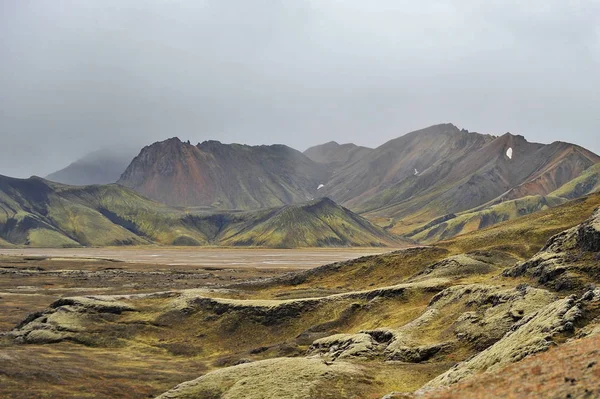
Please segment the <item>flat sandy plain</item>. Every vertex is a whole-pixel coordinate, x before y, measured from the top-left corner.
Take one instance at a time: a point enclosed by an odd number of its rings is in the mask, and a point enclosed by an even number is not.
[[[214,268],[243,268],[248,267],[269,269],[274,268],[304,269],[363,256],[379,254],[392,251],[390,248],[375,248],[277,249],[210,248],[170,247],[134,248],[121,247],[117,248],[94,248],[48,249],[30,248],[22,249],[0,249],[0,255],[7,256],[40,257],[59,259],[108,259],[131,263],[139,263],[172,266],[192,266]]]

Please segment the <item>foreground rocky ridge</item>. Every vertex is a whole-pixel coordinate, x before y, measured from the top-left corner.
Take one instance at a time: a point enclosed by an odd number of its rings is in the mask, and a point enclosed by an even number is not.
[[[164,393],[160,398],[288,398],[350,398],[381,397],[396,390],[390,397],[403,397],[407,394],[439,398],[474,379],[486,378],[481,372],[509,372],[553,347],[584,345],[589,352],[597,340],[580,341],[583,337],[600,333],[600,291],[594,288],[600,267],[600,211],[595,211],[587,220],[556,235],[549,230],[540,233],[548,242],[537,254],[523,256],[518,242],[499,241],[493,249],[460,252],[481,237],[481,232],[441,247],[421,247],[339,263],[268,280],[213,288],[133,295],[91,296],[59,299],[47,309],[30,316],[3,338],[15,345],[58,345],[70,342],[87,347],[118,351],[127,348],[195,359],[207,368],[207,374]],[[572,220],[581,202],[538,217]],[[502,241],[501,230],[510,231],[515,225],[496,226],[487,233]],[[586,385],[579,391],[582,396],[591,384],[600,382],[596,373],[586,373]],[[541,391],[530,390],[527,397],[547,397]],[[532,371],[532,380],[545,374]],[[535,219],[529,218],[529,228],[535,225]],[[511,380],[505,380],[506,387],[512,389]]]

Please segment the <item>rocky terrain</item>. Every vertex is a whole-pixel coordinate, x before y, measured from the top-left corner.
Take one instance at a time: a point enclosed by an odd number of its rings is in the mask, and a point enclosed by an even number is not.
[[[435,220],[490,204],[536,195],[545,196],[576,178],[583,172],[600,161],[600,157],[578,146],[560,142],[545,145],[527,142],[522,136],[507,134],[497,137],[462,131],[452,125],[439,125],[405,135],[381,146],[327,183],[324,194],[367,217],[390,227],[391,231],[400,234],[407,234]]]
[[[23,318],[1,338],[4,364],[0,366],[2,394],[19,397],[19,386],[41,371],[15,364],[30,356],[38,356],[42,363],[53,357],[93,356],[97,360],[77,378],[68,373],[35,392],[52,397],[53,392],[73,393],[90,372],[103,376],[110,372],[101,359],[116,359],[109,368],[131,376],[132,370],[122,357],[135,352],[134,361],[175,365],[192,364],[198,375],[189,379],[189,367],[160,377],[159,384],[147,384],[146,372],[141,378],[139,394],[107,394],[105,388],[89,386],[97,397],[226,398],[330,398],[461,397],[473,391],[473,397],[502,397],[503,393],[543,398],[569,394],[573,397],[595,397],[600,380],[594,362],[600,328],[600,292],[595,286],[600,265],[600,195],[596,194],[428,247],[414,248],[339,262],[304,271],[204,285],[189,289],[176,285],[162,290],[63,296]],[[559,364],[562,353],[568,358],[582,356],[571,364],[552,368],[540,363]],[[120,385],[133,387],[139,382],[118,380]],[[524,374],[532,376],[521,384],[515,376]]]

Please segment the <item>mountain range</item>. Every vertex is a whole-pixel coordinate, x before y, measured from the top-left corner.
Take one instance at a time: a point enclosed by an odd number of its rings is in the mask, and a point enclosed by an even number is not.
[[[408,134],[384,144],[328,181],[322,189],[323,194],[373,220],[385,221],[393,232],[401,234],[407,233],[445,215],[466,211],[494,201],[512,200],[530,195],[547,195],[578,176],[587,169],[600,161],[600,157],[584,148],[567,143],[557,142],[547,145],[527,142],[522,136],[516,136],[508,133],[499,137],[467,132],[449,124],[435,126]]]
[[[76,162],[65,170],[49,175],[49,179],[75,184],[95,183],[99,181],[84,176],[103,175],[104,165],[114,165],[114,170],[105,170],[106,177],[150,199],[175,207],[195,207],[206,210],[256,210],[290,205],[327,197],[393,233],[428,243],[485,227],[557,205],[599,189],[598,168],[599,156],[577,145],[561,142],[548,144],[530,143],[523,136],[507,133],[500,136],[470,132],[448,123],[436,125],[406,134],[372,149],[355,145],[332,142],[312,147],[302,153],[284,145],[253,146],[206,141],[195,145],[173,138],[144,147],[128,164],[109,161],[107,154],[100,153]],[[82,177],[68,181],[66,175]],[[118,167],[123,172],[117,177]]]

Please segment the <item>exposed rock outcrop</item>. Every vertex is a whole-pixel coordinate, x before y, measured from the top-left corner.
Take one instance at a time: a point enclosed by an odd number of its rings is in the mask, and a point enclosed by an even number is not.
[[[553,236],[542,249],[532,258],[509,269],[505,270],[504,275],[512,277],[527,276],[533,277],[540,283],[557,290],[570,290],[584,288],[587,284],[597,282],[600,275],[600,210],[597,210],[587,221],[577,226]]]
[[[30,315],[8,334],[18,343],[41,344],[58,342],[66,340],[80,341],[84,340],[88,318],[101,317],[105,315],[115,315],[130,311],[135,311],[135,308],[128,304],[108,296],[80,297],[63,298],[52,303],[48,309]]]
[[[503,338],[490,347],[468,360],[460,363],[445,373],[425,385],[424,390],[455,383],[476,373],[484,371],[493,371],[506,364],[518,361],[533,354],[543,351],[556,344],[555,340],[560,336],[567,336],[573,332],[577,323],[586,316],[586,308],[592,308],[595,313],[600,297],[600,291],[596,290],[585,295],[580,300],[573,296],[558,300],[548,305],[531,315],[518,322],[507,332]]]

